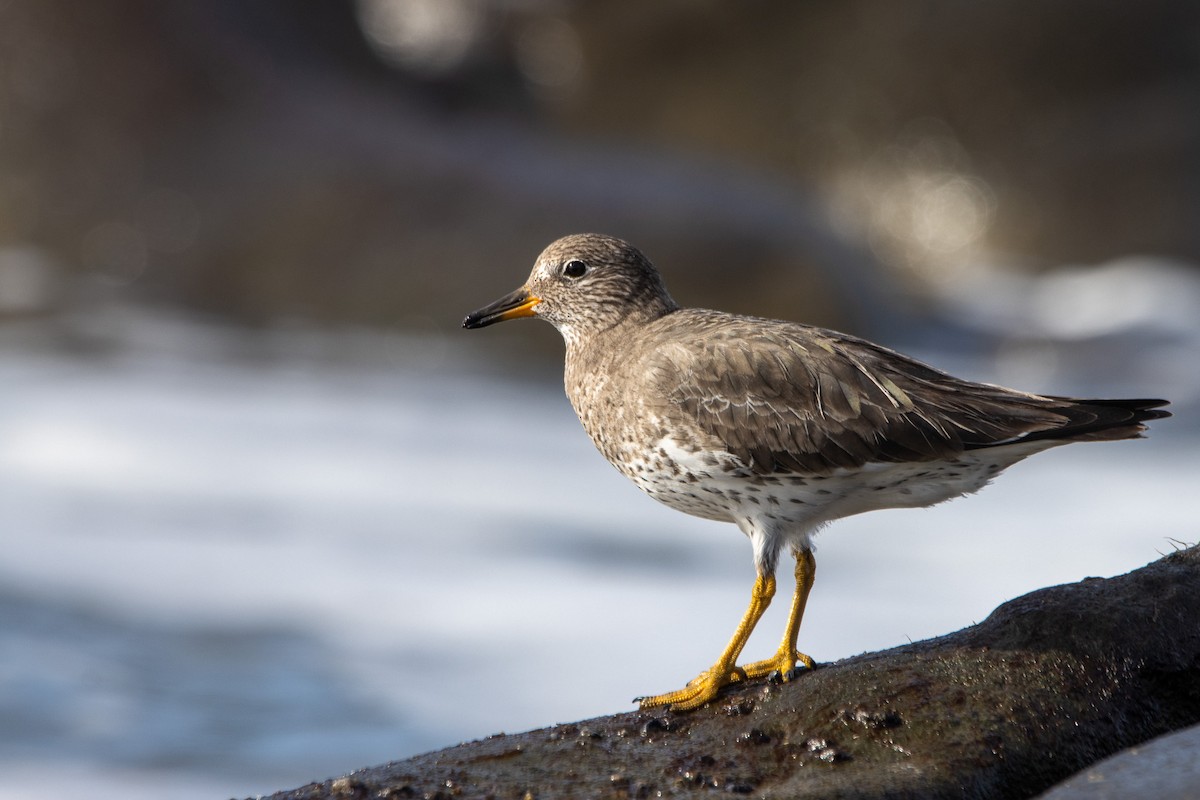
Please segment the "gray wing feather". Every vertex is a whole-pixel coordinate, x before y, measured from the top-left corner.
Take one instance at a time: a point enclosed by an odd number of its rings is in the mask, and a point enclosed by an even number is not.
[[[710,329],[707,334],[687,341],[674,340],[656,354],[654,370],[659,396],[756,472],[826,473],[839,468],[855,468],[869,462],[922,461],[952,457],[967,449],[996,445],[1035,433],[1061,429],[1074,421],[1069,399],[1040,397],[994,386],[963,381],[869,342],[807,326],[777,323],[764,335],[739,336],[737,330]]]

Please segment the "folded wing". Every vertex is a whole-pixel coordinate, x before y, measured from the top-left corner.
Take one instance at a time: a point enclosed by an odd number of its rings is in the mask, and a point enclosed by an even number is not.
[[[779,322],[767,335],[739,336],[737,330],[710,329],[710,335],[682,344],[676,340],[656,354],[651,370],[662,396],[688,416],[697,427],[758,473],[797,472],[820,474],[873,462],[925,461],[952,457],[964,451],[1039,439],[1094,440],[1136,437],[1144,428],[1141,422],[1170,415],[1156,408],[1163,400],[1090,400],[1034,395],[987,384],[964,381],[892,351],[855,338],[815,328]]]

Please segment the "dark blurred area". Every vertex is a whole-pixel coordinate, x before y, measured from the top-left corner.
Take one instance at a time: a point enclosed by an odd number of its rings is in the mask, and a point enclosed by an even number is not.
[[[279,319],[451,329],[465,312],[520,282],[542,245],[565,233],[593,229],[629,238],[651,253],[681,301],[845,326],[873,335],[937,295],[937,287],[982,267],[1023,271],[1143,253],[1200,263],[1200,5],[1177,0],[1138,3],[1015,0],[978,2],[721,0],[645,3],[634,0],[362,0],[352,3],[281,0],[123,0],[103,3],[29,0],[0,4],[0,316],[42,315],[118,294],[262,325]]]

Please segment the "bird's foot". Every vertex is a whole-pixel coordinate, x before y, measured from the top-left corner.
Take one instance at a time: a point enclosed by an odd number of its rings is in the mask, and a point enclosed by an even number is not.
[[[653,696],[634,698],[642,710],[665,706],[674,711],[689,711],[709,703],[717,697],[721,689],[732,683],[745,680],[746,676],[742,669],[735,666],[724,666],[718,663],[692,680],[681,690]]]
[[[800,673],[801,669],[810,670],[816,665],[811,657],[792,648],[785,648],[780,650],[771,658],[745,665],[740,670],[746,679],[755,679],[763,677],[771,678],[775,676],[784,682],[792,680]]]

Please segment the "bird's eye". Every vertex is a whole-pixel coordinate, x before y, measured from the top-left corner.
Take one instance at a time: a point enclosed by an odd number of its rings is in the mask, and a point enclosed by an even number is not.
[[[575,279],[583,276],[588,269],[587,264],[582,261],[575,259],[567,262],[563,268],[563,275],[569,278]]]

